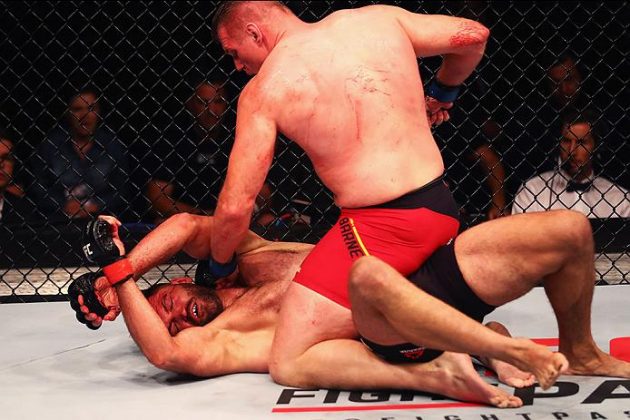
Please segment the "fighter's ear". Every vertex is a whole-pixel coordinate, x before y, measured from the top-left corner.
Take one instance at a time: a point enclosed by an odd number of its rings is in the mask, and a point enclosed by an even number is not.
[[[258,26],[259,25],[257,25],[253,23],[248,23],[246,27],[246,31],[247,35],[251,37],[257,44],[261,44],[262,42],[263,37],[262,32]]]
[[[170,284],[180,284],[193,283],[193,280],[189,277],[182,277],[178,278],[175,278],[170,280]]]

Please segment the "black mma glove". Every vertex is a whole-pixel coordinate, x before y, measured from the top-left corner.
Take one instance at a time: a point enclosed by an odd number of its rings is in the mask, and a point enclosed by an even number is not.
[[[203,285],[212,289],[216,289],[216,282],[220,279],[228,276],[234,272],[237,269],[236,256],[235,254],[228,263],[222,264],[215,261],[211,258],[206,260],[200,260],[197,265],[194,280],[195,284]]]
[[[119,251],[114,242],[110,224],[100,219],[96,219],[89,222],[86,226],[83,232],[83,245],[82,249],[85,256],[88,261],[95,263],[102,267],[106,266],[122,258]]]
[[[94,284],[98,278],[102,276],[102,272],[90,272],[84,274],[73,280],[68,289],[68,294],[71,307],[75,311],[77,320],[89,328],[93,330],[100,328],[100,326],[94,326],[90,321],[85,318],[85,314],[80,309],[81,305],[78,301],[78,296],[81,295],[83,296],[84,305],[88,307],[89,311],[96,314],[100,317],[104,317],[109,312],[107,308],[102,305],[95,293]]]
[[[104,269],[102,271],[112,286],[113,285],[133,277],[133,269],[130,263],[120,252],[113,240],[112,227],[108,222],[100,219],[96,219],[89,222],[86,226],[83,233],[83,245],[82,249],[85,256],[90,262],[94,262]]]

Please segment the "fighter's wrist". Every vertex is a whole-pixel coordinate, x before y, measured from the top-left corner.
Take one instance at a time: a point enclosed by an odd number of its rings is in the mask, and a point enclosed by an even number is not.
[[[435,78],[434,78],[427,87],[426,92],[427,95],[441,102],[454,102],[457,98],[460,91],[460,86],[449,86],[442,83]]]
[[[117,261],[103,268],[103,272],[109,283],[113,286],[122,282],[129,279],[133,278],[134,273],[132,265],[128,258],[122,258]]]
[[[236,260],[236,254],[233,254],[232,258],[226,263],[221,263],[217,261],[211,256],[208,262],[209,266],[210,272],[215,278],[219,278],[226,277],[233,273],[236,269],[237,265]]]

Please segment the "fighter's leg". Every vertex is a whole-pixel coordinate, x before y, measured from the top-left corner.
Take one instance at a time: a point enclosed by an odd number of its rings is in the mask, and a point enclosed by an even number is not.
[[[396,331],[379,310],[371,305],[367,301],[360,298],[356,299],[357,293],[355,292],[350,295],[355,297],[352,312],[356,327],[360,332],[364,332],[364,337],[372,340],[384,345],[398,344],[406,340]],[[514,387],[520,388],[532,385],[535,381],[535,377],[531,373],[525,372],[508,363],[502,361],[498,359],[477,355],[481,363],[496,373],[498,378],[501,382]],[[503,325],[496,322],[488,322],[485,327],[506,336],[511,336]]]
[[[301,387],[317,386],[324,387],[345,387],[352,388],[353,383],[347,383],[343,375],[353,379],[357,372],[352,372],[353,362],[345,359],[346,353],[336,354],[325,351],[327,340],[350,339],[356,335],[350,316],[350,311],[300,284],[293,282],[289,287],[283,299],[273,343],[270,364],[270,374],[275,381],[285,385]],[[350,367],[339,369],[343,365]]]
[[[521,369],[535,374],[543,388],[551,386],[558,376],[566,367],[566,358],[526,339],[513,339],[494,332],[450,306],[419,289],[388,265],[374,257],[363,257],[353,265],[350,278],[350,297],[352,302],[354,322],[359,332],[367,339],[385,345],[409,342],[431,348],[498,358],[516,366]]]
[[[356,340],[348,339],[356,335],[349,310],[321,296],[300,284],[293,283],[288,290],[283,303],[272,349],[270,372],[275,381],[287,386],[347,389],[411,389],[444,395],[459,400],[480,402],[500,407],[517,407],[523,405],[520,399],[484,382],[473,368],[468,355],[447,353],[431,362],[423,364],[394,365],[383,362]]]
[[[483,300],[489,304],[499,306],[523,295],[542,280],[546,292],[557,318],[560,341],[560,350],[570,361],[570,373],[630,377],[630,364],[613,358],[601,351],[594,342],[591,332],[591,304],[594,287],[594,246],[590,224],[584,215],[572,211],[552,211],[525,214],[499,219],[476,226],[460,235],[455,244],[456,255],[462,272],[470,288]]]

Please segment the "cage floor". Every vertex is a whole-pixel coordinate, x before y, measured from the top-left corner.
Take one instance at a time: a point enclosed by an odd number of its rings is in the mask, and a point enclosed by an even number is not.
[[[533,387],[521,393],[526,405],[517,409],[500,409],[460,403],[430,395],[383,392],[329,392],[325,390],[290,390],[274,384],[266,374],[243,374],[203,380],[188,378],[158,370],[147,362],[128,335],[122,320],[109,324],[97,331],[91,331],[78,324],[66,302],[0,305],[0,355],[0,418],[5,419],[128,419],[196,418],[215,419],[391,420],[544,419],[630,419],[630,381],[611,378],[562,376],[557,386],[545,391]],[[598,286],[593,303],[593,331],[597,343],[608,352],[610,339],[630,336],[630,286]],[[553,338],[557,336],[555,322],[543,291],[538,289],[492,314],[491,318],[505,323],[515,335],[537,338]],[[512,393],[512,388],[498,385]]]

